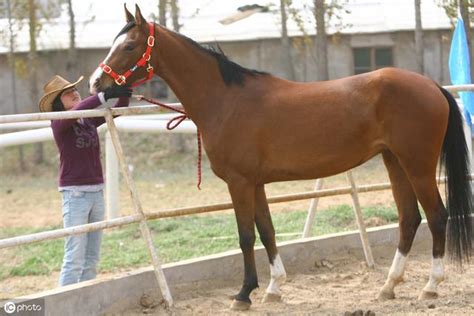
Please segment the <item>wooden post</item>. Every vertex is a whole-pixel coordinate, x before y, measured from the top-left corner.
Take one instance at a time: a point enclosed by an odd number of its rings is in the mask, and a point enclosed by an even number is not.
[[[359,201],[357,189],[352,173],[349,169],[346,174],[352,190],[351,194],[352,198],[354,211],[358,226],[362,244],[367,263],[368,267],[371,268],[375,267],[373,257],[364,221],[363,222],[363,217]]]
[[[107,131],[105,135],[105,145],[106,179],[105,178],[106,185],[105,187],[107,219],[114,219],[120,217],[120,211],[119,200],[120,202],[119,177],[118,160],[115,152],[113,143],[109,132]]]
[[[303,238],[311,237],[311,231],[313,226],[315,215],[315,214],[317,210],[319,199],[318,197],[311,199],[309,210],[308,208],[308,213],[303,232],[302,237]],[[324,180],[321,178],[316,180],[314,191],[318,191],[322,189]]]
[[[141,216],[140,223],[140,229],[143,237],[144,237],[152,262],[157,280],[163,297],[168,307],[173,307],[173,300],[164,274],[161,265],[158,255],[154,246],[150,231],[147,225],[146,218],[143,212],[142,208],[135,186],[135,184],[126,165],[121,145],[116,127],[113,118],[112,112],[109,108],[104,115],[107,123],[109,133],[114,146],[119,163],[131,195],[134,208],[136,213]]]

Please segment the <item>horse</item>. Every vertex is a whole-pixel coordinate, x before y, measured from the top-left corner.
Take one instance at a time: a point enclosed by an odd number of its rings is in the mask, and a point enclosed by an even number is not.
[[[134,16],[125,7],[126,25],[118,34],[106,58],[90,77],[90,93],[97,93],[113,85],[133,85],[157,74],[170,86],[201,133],[204,147],[214,173],[226,183],[233,203],[244,264],[244,277],[241,289],[233,298],[231,310],[247,310],[251,307],[250,293],[259,286],[254,255],[255,225],[268,256],[271,277],[263,301],[281,300],[281,287],[287,275],[276,245],[275,234],[265,192],[265,184],[272,182],[322,178],[343,172],[361,164],[381,153],[388,173],[399,216],[399,242],[385,283],[377,295],[382,300],[395,298],[394,287],[402,281],[409,252],[421,218],[418,201],[424,210],[432,237],[432,267],[428,282],[419,295],[420,300],[438,297],[438,286],[444,278],[445,241],[452,261],[460,265],[468,261],[471,253],[471,212],[468,153],[464,136],[462,116],[455,99],[449,92],[430,79],[419,74],[395,68],[385,68],[371,72],[334,80],[307,83],[287,81],[267,73],[243,67],[231,61],[220,51],[202,46],[190,39],[158,24],[148,23],[137,6]],[[445,207],[438,190],[436,177],[438,161],[445,167],[447,179],[447,207]]]

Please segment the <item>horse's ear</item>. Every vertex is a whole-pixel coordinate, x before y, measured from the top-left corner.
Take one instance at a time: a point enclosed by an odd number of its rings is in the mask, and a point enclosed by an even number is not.
[[[144,17],[142,15],[139,7],[136,3],[135,7],[136,11],[135,14],[135,18],[136,24],[140,26],[140,25],[144,24],[143,25],[147,23]]]
[[[124,7],[126,18],[126,22],[128,23],[132,21],[134,21],[134,17],[127,8],[126,5],[126,3],[124,3]]]

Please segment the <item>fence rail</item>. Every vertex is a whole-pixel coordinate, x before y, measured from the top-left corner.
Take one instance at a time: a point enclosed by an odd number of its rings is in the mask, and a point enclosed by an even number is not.
[[[112,115],[116,116],[144,114],[156,114],[162,109],[155,105],[144,105],[142,106],[135,106],[119,108],[110,108],[87,110],[52,112],[18,114],[6,115],[0,116],[0,124],[6,123],[23,122],[47,120],[64,119],[90,118],[93,117],[104,117],[108,111],[111,111]]]
[[[451,92],[468,91],[474,91],[474,84],[466,84],[462,85],[450,85],[444,86],[442,87]]]
[[[140,222],[140,216],[136,215],[132,215],[104,221],[67,228],[9,238],[0,240],[0,249],[10,247],[17,246],[74,235],[105,229],[123,226],[129,224]],[[169,209],[153,212],[144,213],[147,220],[152,220],[198,214],[227,210],[232,209],[234,205],[230,202],[206,205],[182,208]],[[352,191],[350,186],[339,188],[305,192],[293,194],[274,196],[267,199],[269,204],[325,197],[344,194],[350,194]],[[380,184],[359,186],[357,190],[359,193],[385,190],[390,188],[390,183],[382,183]]]
[[[5,248],[23,245],[75,235],[105,229],[113,228],[139,222],[141,218],[139,215],[131,215],[113,219],[67,228],[54,230],[32,234],[8,238],[0,240],[0,249]],[[225,202],[213,204],[205,205],[181,208],[166,209],[153,212],[148,212],[144,214],[147,220],[153,220],[191,215],[221,211],[232,209],[233,207],[232,202]],[[348,194],[352,194],[352,188],[349,186],[336,188],[312,191],[268,197],[268,203],[271,204],[318,198]],[[390,183],[381,183],[370,185],[361,185],[356,188],[357,193],[365,193],[386,190],[391,188]],[[442,184],[446,182],[444,178],[438,178],[438,183]],[[474,174],[470,174],[470,180],[474,180]]]

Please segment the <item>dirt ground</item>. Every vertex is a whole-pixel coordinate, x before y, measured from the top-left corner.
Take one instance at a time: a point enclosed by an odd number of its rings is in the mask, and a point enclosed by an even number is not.
[[[286,283],[282,286],[283,300],[277,303],[261,303],[268,280],[260,280],[260,287],[251,294],[253,303],[250,310],[245,312],[235,312],[228,310],[231,303],[230,296],[236,293],[239,288],[238,282],[233,286],[207,290],[182,293],[175,297],[175,315],[182,315],[370,315],[474,315],[474,269],[471,264],[462,274],[451,265],[446,266],[446,279],[440,286],[440,297],[435,300],[418,301],[417,296],[428,280],[431,258],[429,251],[425,254],[411,255],[405,275],[405,282],[396,287],[396,299],[380,303],[376,298],[378,291],[383,284],[392,259],[388,254],[376,257],[377,267],[373,270],[367,268],[364,262],[348,256],[315,263],[314,268],[299,274],[289,274]],[[124,314],[144,314],[163,315],[167,313],[161,306],[130,310]]]
[[[428,280],[431,259],[429,253],[411,256],[407,268],[405,282],[396,288],[396,300],[385,302],[378,302],[375,298],[379,289],[383,285],[395,249],[390,249],[388,253],[376,256],[377,267],[374,271],[367,269],[364,263],[348,255],[340,258],[330,258],[330,265],[318,263],[310,270],[297,274],[289,274],[286,284],[282,287],[283,297],[282,302],[261,304],[265,288],[268,282],[265,275],[260,276],[260,288],[251,293],[253,304],[249,312],[239,313],[228,311],[231,301],[229,297],[239,289],[240,279],[233,284],[204,291],[184,292],[175,295],[176,315],[342,315],[346,312],[362,315],[371,311],[378,315],[392,314],[415,315],[421,314],[438,315],[474,315],[474,270],[472,265],[462,274],[455,270],[451,265],[447,265],[447,277],[440,287],[440,299],[432,301],[418,301],[417,296]],[[52,225],[61,225],[60,204],[60,197],[54,184],[45,185],[39,178],[37,185],[27,186],[21,180],[1,186],[0,196],[1,214],[0,228],[13,227],[44,227]],[[195,177],[190,177],[188,184],[176,186],[173,181],[137,182],[137,186],[145,211],[155,211],[160,209],[221,202],[230,200],[225,185],[215,178],[205,177],[202,191],[195,190]],[[0,298],[10,298],[42,291],[56,287],[58,276],[57,272],[47,276],[13,277],[0,281]],[[280,183],[269,185],[266,196],[313,190],[314,180],[298,183]],[[380,172],[380,160],[377,166],[368,166],[371,172],[365,174],[360,170],[355,170],[354,175],[358,184],[382,183],[388,180],[385,172]],[[377,204],[384,205],[394,203],[390,190],[371,193],[360,194],[362,206]],[[294,209],[307,209],[309,201],[275,204],[271,205],[272,211],[290,211]],[[351,204],[350,195],[322,199],[319,205],[321,209],[334,205]],[[148,306],[129,311],[125,314],[166,314],[160,305],[153,307]],[[122,215],[131,214],[132,210],[128,192],[123,188],[121,201]],[[345,175],[341,175],[325,183],[325,189],[348,185]],[[107,274],[101,274],[99,278],[107,277]]]
[[[436,300],[418,301],[417,296],[428,280],[431,261],[429,242],[422,247],[415,248],[410,255],[405,275],[405,281],[395,289],[396,299],[380,303],[376,298],[378,291],[383,284],[390,266],[394,249],[388,249],[382,253],[374,252],[377,267],[373,270],[366,267],[365,262],[349,254],[335,256],[320,262],[315,262],[312,268],[301,273],[288,273],[287,281],[282,287],[282,302],[274,303],[261,303],[268,281],[268,275],[260,275],[260,287],[253,292],[251,298],[253,303],[250,310],[245,312],[234,312],[229,309],[231,302],[230,296],[236,293],[240,286],[240,280],[235,280],[230,284],[223,285],[222,282],[207,285],[208,290],[174,292],[175,308],[175,315],[345,315],[408,315],[474,315],[474,265],[466,266],[462,273],[446,261],[446,278],[439,288],[440,297]],[[0,282],[0,299],[55,288],[58,278],[58,272],[48,276],[33,276],[9,278]],[[156,301],[143,302],[142,307],[125,311],[122,315],[164,315],[168,314]],[[108,278],[112,274],[100,274],[98,278]],[[418,248],[423,248],[421,255]]]

